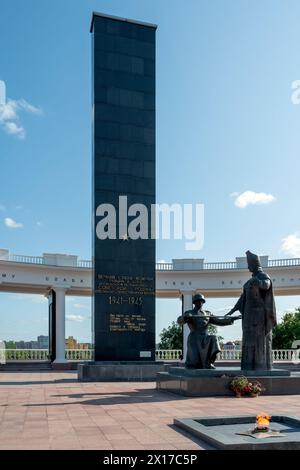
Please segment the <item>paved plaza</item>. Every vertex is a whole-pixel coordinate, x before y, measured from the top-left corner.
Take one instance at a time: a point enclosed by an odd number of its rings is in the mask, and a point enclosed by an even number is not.
[[[262,411],[293,415],[300,418],[300,405],[299,396],[264,396],[257,398],[244,398],[238,399],[234,397],[186,398],[171,394],[156,392],[154,383],[119,383],[78,383],[76,372],[0,372],[0,449],[126,449],[189,450],[210,449],[208,445],[188,435],[173,426],[173,419],[196,416],[211,416],[247,414],[252,415]]]

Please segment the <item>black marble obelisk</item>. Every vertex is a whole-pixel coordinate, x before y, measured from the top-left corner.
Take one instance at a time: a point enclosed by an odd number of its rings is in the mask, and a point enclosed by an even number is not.
[[[155,203],[155,40],[156,26],[150,24],[94,13],[91,27],[93,48],[93,250],[94,271],[93,317],[95,361],[155,361],[155,241],[151,236],[151,205]],[[125,211],[120,209],[120,199],[123,208],[127,204],[128,209],[134,204],[143,204],[148,210],[147,238],[144,225],[143,238],[132,239],[128,231],[128,225],[135,218],[129,215],[126,222],[124,218]],[[116,237],[99,235],[101,222],[107,214],[105,207],[116,208]]]

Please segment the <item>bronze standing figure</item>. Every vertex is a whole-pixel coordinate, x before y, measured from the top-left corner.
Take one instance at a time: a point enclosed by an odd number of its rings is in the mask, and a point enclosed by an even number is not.
[[[272,369],[272,330],[276,323],[276,311],[271,278],[262,270],[260,258],[249,251],[246,252],[249,272],[252,272],[252,278],[246,282],[243,288],[243,292],[236,304],[226,316],[230,315],[236,311],[242,312],[242,327],[243,331],[242,346],[242,353],[241,370],[268,370]]]

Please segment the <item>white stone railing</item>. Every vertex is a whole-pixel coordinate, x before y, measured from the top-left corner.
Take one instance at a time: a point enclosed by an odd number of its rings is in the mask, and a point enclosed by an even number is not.
[[[90,260],[78,260],[77,263],[77,267],[86,268],[92,268],[92,261]]]
[[[45,361],[49,360],[49,353],[47,349],[7,349],[1,350],[0,348],[0,352],[6,362],[25,361]],[[289,362],[300,363],[300,349],[283,349],[281,350],[272,350],[273,362]],[[89,361],[93,360],[94,350],[92,349],[66,349],[65,356],[68,361]],[[156,350],[156,360],[165,361],[180,361],[182,354],[182,350],[177,349],[175,350]],[[222,350],[218,357],[218,361],[241,361],[241,350]]]
[[[272,357],[274,362],[300,362],[300,349],[294,350],[296,349],[284,349],[280,350],[276,349],[272,349]],[[218,360],[229,360],[227,361],[235,360],[233,361],[241,360],[241,350],[222,350],[218,356]]]
[[[161,270],[165,271],[169,270],[173,270],[173,263],[156,263],[156,270]]]
[[[247,268],[247,264],[242,264],[238,261],[222,262],[224,261],[216,262],[204,262],[200,260],[202,263],[198,263],[196,267],[185,267],[182,269],[187,271],[194,270],[198,271],[205,270],[222,270],[245,269]],[[11,254],[6,250],[0,250],[0,260],[31,264],[48,265],[48,259],[43,256],[32,256]],[[276,259],[272,260],[266,259],[264,267],[287,267],[300,266],[300,258],[292,258],[288,259]],[[92,260],[78,260],[76,256],[71,256],[72,260],[70,266],[87,269],[92,268]],[[161,262],[156,263],[156,270],[161,271],[169,271],[174,269],[173,263]],[[59,255],[65,257],[68,255]]]
[[[195,270],[227,270],[242,269],[246,269],[247,267],[246,265],[241,267],[238,266],[236,261],[231,261],[229,262],[211,262],[203,263],[203,267],[199,268],[198,266]],[[300,266],[300,258],[292,258],[290,259],[283,259],[267,260],[267,267],[285,267]],[[156,270],[161,270],[166,271],[174,270],[173,263],[156,263]],[[188,270],[194,270],[192,269],[185,269]]]
[[[47,349],[6,349],[1,352],[5,358],[6,362],[23,361],[45,361],[49,360],[49,353]],[[65,355],[66,359],[72,361],[89,360],[93,360],[93,355],[94,351],[91,349],[65,349]]]
[[[239,350],[222,350],[221,353],[218,354],[217,359],[217,360],[230,361],[236,361],[241,360],[241,351]]]
[[[237,265],[236,262],[213,262],[211,263],[204,263],[203,265],[203,269],[206,270],[224,270],[237,269]]]
[[[284,349],[282,350],[272,350],[273,361],[280,362],[287,362],[285,361],[292,362],[300,362],[300,349]]]
[[[300,349],[286,349],[282,350],[272,350],[273,362],[300,362]],[[156,360],[180,360],[182,354],[182,350],[156,350]],[[218,360],[227,361],[240,361],[242,352],[239,350],[222,350],[218,356]]]
[[[299,266],[300,264],[300,258],[293,258],[291,259],[282,259],[268,260],[268,267],[278,267],[295,266]]]
[[[10,361],[47,361],[49,353],[47,349],[5,349],[4,352],[5,358],[7,362]]]
[[[14,262],[32,264],[44,264],[44,258],[42,257],[33,256],[21,255],[16,255],[12,254],[11,256],[10,254],[8,260]]]
[[[7,362],[12,361],[47,361],[49,353],[47,349],[7,349],[3,351],[4,355]],[[86,361],[93,360],[94,350],[92,349],[65,349],[65,358],[70,361]],[[156,350],[156,360],[179,360],[182,353],[182,350]]]
[[[180,359],[182,355],[182,350],[156,350],[156,360],[163,360],[161,361],[170,360],[180,360]]]
[[[89,361],[93,360],[94,350],[92,349],[66,349],[65,352],[65,358],[70,361]]]

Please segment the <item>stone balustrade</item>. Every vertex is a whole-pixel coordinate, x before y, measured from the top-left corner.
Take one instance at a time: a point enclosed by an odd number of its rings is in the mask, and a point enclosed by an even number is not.
[[[247,269],[247,264],[246,257],[236,257],[235,261],[223,262],[204,262],[204,259],[173,259],[172,263],[168,262],[160,262],[156,263],[156,271],[192,271],[215,270],[225,270]],[[32,256],[11,254],[7,249],[0,249],[0,260],[18,263],[37,264],[59,266],[65,266],[89,269],[92,268],[92,260],[80,260],[77,256],[73,255],[46,253],[41,256]],[[262,266],[266,268],[279,267],[285,267],[300,266],[300,258],[280,259],[271,260],[267,255],[259,257],[261,258]]]
[[[24,361],[48,361],[48,350],[44,349],[0,349],[0,353],[3,360],[7,362]],[[300,349],[281,349],[283,350],[274,349],[272,352],[274,362],[287,362],[300,363]],[[66,349],[65,354],[66,361],[89,361],[93,360],[93,349]],[[161,361],[179,361],[182,357],[182,350],[177,349],[175,350],[156,350],[156,360]],[[241,350],[222,350],[218,357],[218,361],[241,361]]]

